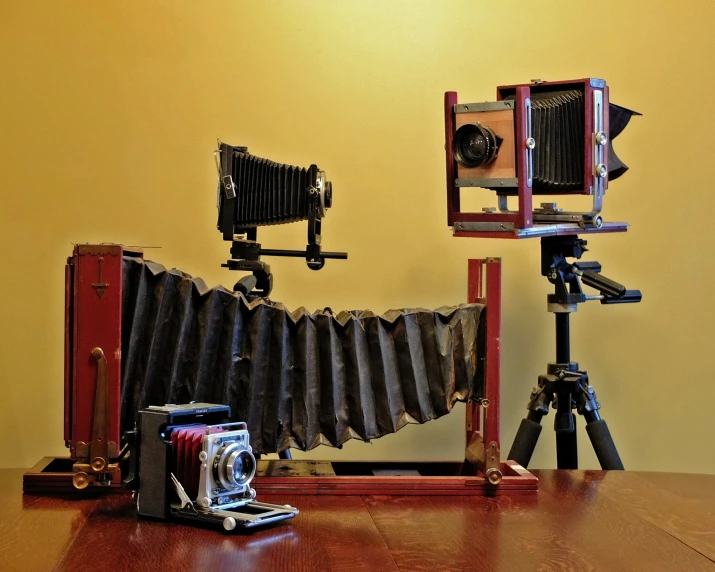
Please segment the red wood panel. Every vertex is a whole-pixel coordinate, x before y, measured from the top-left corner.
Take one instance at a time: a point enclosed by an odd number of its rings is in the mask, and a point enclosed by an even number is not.
[[[455,231],[453,234],[454,237],[477,238],[485,238],[508,239],[519,239],[520,237],[516,234],[512,232],[487,232],[477,231],[479,232],[471,231]]]
[[[64,345],[64,435],[65,445],[69,446],[72,439],[72,378],[73,320],[73,294],[74,290],[72,257],[65,266],[65,319],[64,330],[65,334]]]
[[[603,90],[604,127],[604,132],[610,140],[610,112],[609,108],[610,94],[609,87],[605,86]],[[608,174],[609,163],[608,160],[608,142],[604,151],[603,159],[607,169]],[[608,188],[609,178],[607,174],[604,180],[604,191]],[[589,184],[585,184],[585,187],[588,188]]]
[[[487,338],[485,373],[485,397],[491,403],[485,411],[484,434],[484,441],[487,447],[494,440],[499,446],[500,440],[500,354],[501,332],[501,258],[487,258],[486,263],[486,295],[487,299],[486,316]]]
[[[468,303],[474,303],[483,299],[483,276],[484,260],[480,259],[468,259],[468,288],[467,299]],[[466,444],[471,442],[473,433],[481,430],[482,416],[482,406],[477,402],[473,401],[466,404]]]
[[[484,476],[379,476],[364,474],[347,476],[305,475],[298,474],[300,461],[281,461],[283,465],[296,463],[296,471],[282,476],[259,476],[253,482],[258,494],[333,495],[355,495],[372,494],[376,491],[386,495],[429,496],[473,495],[486,496],[517,494],[537,494],[538,479],[524,468],[512,461],[501,462],[500,469],[504,477],[499,485],[493,485],[487,482]]]
[[[527,85],[516,88],[516,95],[515,104],[517,107],[515,115],[516,119],[516,157],[518,180],[518,200],[519,208],[518,217],[516,223],[516,228],[527,228],[531,227],[533,223],[532,218],[533,214],[532,203],[532,187],[527,185],[527,150],[525,145],[527,137],[527,115],[525,110],[526,99],[530,98],[530,89]]]
[[[467,303],[474,303],[483,297],[483,281],[482,272],[484,261],[481,259],[468,259],[468,282]]]
[[[584,189],[581,193],[588,194],[588,190],[593,184],[594,165],[593,148],[593,126],[594,128],[593,115],[594,111],[593,106],[593,89],[587,81],[584,86]]]
[[[558,236],[575,235],[596,234],[616,232],[626,232],[628,229],[628,223],[604,223],[603,227],[599,229],[595,228],[587,228],[583,229],[576,225],[571,228],[561,228],[556,225],[542,224],[533,225],[536,228],[542,228],[548,230],[542,234],[526,236],[520,236],[515,232],[493,232],[471,231],[457,231],[453,233],[453,237],[476,238],[497,238],[516,239],[539,238],[546,236]]]
[[[444,100],[445,128],[445,149],[446,171],[447,211],[448,226],[452,226],[455,220],[453,215],[460,212],[460,191],[455,182],[455,163],[452,151],[453,138],[454,134],[454,107],[457,103],[457,92],[446,92]]]
[[[518,214],[500,213],[458,213],[453,216],[455,222],[489,222],[496,223],[511,222],[516,223],[518,220]]]
[[[117,245],[77,245],[74,252],[74,310],[72,407],[72,436],[71,455],[76,457],[76,443],[81,442],[87,443],[91,442],[97,371],[97,363],[90,354],[95,347],[101,347],[107,360],[108,384],[108,440],[118,445],[120,441],[119,411],[120,407],[121,360],[122,247]]]

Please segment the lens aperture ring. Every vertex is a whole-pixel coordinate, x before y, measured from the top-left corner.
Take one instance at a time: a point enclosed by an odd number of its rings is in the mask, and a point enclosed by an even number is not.
[[[256,465],[255,458],[251,452],[239,443],[234,442],[225,445],[220,448],[215,457],[213,465],[214,473],[214,479],[218,481],[223,488],[229,490],[233,490],[245,486],[255,475]],[[237,463],[240,463],[240,470],[237,470]]]

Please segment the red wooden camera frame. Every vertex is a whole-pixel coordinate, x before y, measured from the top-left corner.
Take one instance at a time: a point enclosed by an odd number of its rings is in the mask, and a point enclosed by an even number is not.
[[[499,86],[497,90],[497,100],[502,101],[506,95],[515,94],[514,116],[516,135],[515,140],[518,208],[516,212],[461,212],[460,189],[456,182],[457,165],[452,150],[455,131],[455,107],[458,103],[457,91],[446,92],[444,97],[447,216],[448,227],[461,222],[506,223],[513,224],[515,232],[495,231],[473,231],[455,230],[453,236],[491,238],[521,238],[528,236],[518,231],[538,226],[544,228],[544,233],[532,236],[575,234],[599,232],[621,232],[627,229],[626,223],[611,223],[601,228],[581,228],[575,225],[570,229],[562,225],[547,225],[553,228],[546,230],[546,225],[534,224],[532,189],[527,180],[527,118],[524,112],[526,100],[530,99],[532,91],[554,86],[575,87],[584,90],[584,188],[566,194],[592,195],[591,184],[594,175],[593,142],[593,91],[603,91],[603,108],[607,111],[609,102],[609,90],[604,80],[584,79]],[[604,131],[608,132],[608,113],[604,110]],[[608,185],[608,176],[604,180],[604,192]],[[604,163],[607,167],[608,156],[605,152]]]

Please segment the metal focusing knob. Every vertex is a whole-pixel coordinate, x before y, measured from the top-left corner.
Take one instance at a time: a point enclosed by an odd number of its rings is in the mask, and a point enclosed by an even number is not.
[[[597,144],[602,146],[606,144],[608,140],[607,136],[604,132],[600,131],[595,134],[595,140]]]
[[[535,148],[536,144],[535,139],[532,137],[528,137],[525,142],[526,148],[532,150]]]
[[[90,465],[93,471],[98,472],[100,472],[104,470],[106,466],[106,462],[103,458],[99,457],[96,457],[91,461]]]
[[[73,485],[76,489],[81,490],[85,489],[89,484],[89,479],[88,475],[84,472],[78,472],[73,475],[72,480]]]
[[[607,173],[607,167],[603,164],[597,164],[595,168],[595,173],[599,178],[603,178],[606,177]]]
[[[315,189],[319,196],[318,214],[320,218],[324,218],[328,208],[332,207],[332,184],[326,180],[324,171],[318,171]]]
[[[502,480],[502,474],[500,470],[495,468],[491,468],[486,471],[486,478],[489,483],[493,485],[499,484]]]

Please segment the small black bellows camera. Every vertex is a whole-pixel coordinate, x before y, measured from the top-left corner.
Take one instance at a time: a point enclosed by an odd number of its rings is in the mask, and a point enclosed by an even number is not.
[[[237,528],[248,528],[291,518],[299,513],[294,507],[257,502],[251,483],[256,473],[256,462],[249,441],[249,435],[245,423],[223,423],[230,415],[230,406],[196,403],[186,405],[151,406],[147,409],[140,411],[137,432],[130,441],[134,442],[133,456],[139,464],[133,468],[136,506],[139,516],[177,520],[186,520],[223,526],[228,532]]]
[[[347,259],[347,252],[326,252],[322,250],[322,221],[332,204],[333,188],[325,173],[314,164],[306,168],[284,164],[250,154],[246,146],[232,146],[218,141],[218,147],[214,154],[219,179],[217,197],[218,218],[217,226],[225,241],[231,241],[231,258],[223,266],[233,270],[252,272],[254,279],[239,281],[233,289],[248,295],[268,297],[272,288],[272,275],[269,266],[261,260],[261,256],[304,257],[308,267],[313,270],[322,270],[326,259]],[[274,249],[263,248],[258,241],[257,227],[298,222],[307,220],[307,243],[304,250]]]

